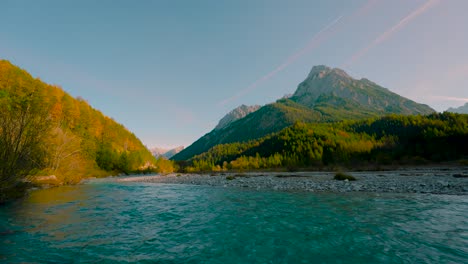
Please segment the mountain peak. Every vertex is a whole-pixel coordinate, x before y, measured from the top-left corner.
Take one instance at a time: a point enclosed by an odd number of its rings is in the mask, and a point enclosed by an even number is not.
[[[358,105],[362,108],[371,109],[376,113],[424,114],[430,113],[435,111],[429,107],[421,105],[402,97],[375,83],[365,78],[358,80],[351,77],[344,70],[337,68],[332,68],[322,65],[314,66],[308,76],[299,86],[291,99],[297,103],[313,108],[320,104],[328,103],[340,108],[345,107],[345,101],[349,104]]]
[[[331,68],[327,66],[323,65],[316,65],[318,66],[313,66],[307,78],[311,78],[314,79],[319,78],[323,78],[329,74],[333,74],[339,76],[343,78],[351,78],[344,70],[337,68]]]
[[[317,66],[313,66],[309,74],[309,76],[318,74],[319,73],[329,71],[331,70],[331,68],[325,65],[315,65]]]
[[[344,70],[337,68],[335,68],[331,71],[334,73],[337,75],[338,75],[345,78],[351,78],[352,80],[352,77],[347,74]]]
[[[219,130],[224,128],[233,122],[244,117],[253,112],[254,112],[260,108],[260,106],[258,105],[249,106],[242,104],[242,105],[236,108],[231,111],[220,120],[218,124],[215,128],[215,130]]]
[[[176,160],[185,160],[208,150],[214,146],[220,144],[246,141],[264,136],[278,131],[292,125],[297,121],[306,122],[325,122],[366,118],[385,115],[390,113],[401,114],[428,114],[435,111],[426,105],[422,105],[398,95],[366,79],[356,80],[340,69],[320,65],[312,68],[308,76],[298,87],[293,96],[286,99],[281,99],[272,104],[268,104],[260,108],[256,106],[253,112],[244,110],[249,107],[243,105],[233,110],[222,119],[214,130],[199,139],[177,155],[172,158]]]

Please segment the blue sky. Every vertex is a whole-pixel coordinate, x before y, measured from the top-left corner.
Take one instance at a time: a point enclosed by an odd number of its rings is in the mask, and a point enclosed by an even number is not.
[[[123,124],[132,131],[149,147],[157,146],[168,147],[189,144],[211,130],[222,116],[240,104],[266,104],[295,91],[296,87],[307,75],[312,66],[320,64],[342,68],[355,78],[365,77],[393,91],[416,101],[427,104],[439,111],[468,102],[468,15],[468,1],[464,0],[287,0],[250,0],[222,1],[218,0],[90,1],[43,1],[1,0],[0,5],[0,58],[8,60],[47,82],[58,85],[74,96],[82,96],[94,107]]]

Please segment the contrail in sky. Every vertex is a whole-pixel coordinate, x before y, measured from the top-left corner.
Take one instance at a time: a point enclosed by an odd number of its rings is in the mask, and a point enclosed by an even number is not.
[[[224,105],[231,101],[236,99],[248,93],[253,90],[261,83],[269,79],[288,66],[305,54],[309,52],[317,46],[324,38],[323,33],[324,33],[338,23],[343,16],[340,16],[337,18],[313,36],[313,37],[306,46],[297,52],[290,56],[280,65],[272,71],[257,80],[249,86],[241,91],[237,94],[220,102],[219,105]]]
[[[432,7],[437,4],[440,0],[429,0],[420,6],[415,10],[407,16],[400,20],[399,22],[379,36],[367,46],[356,53],[347,61],[340,67],[344,67],[348,66],[356,61],[369,51],[370,49],[386,40],[393,34],[398,31],[406,25],[412,20],[425,12]]]

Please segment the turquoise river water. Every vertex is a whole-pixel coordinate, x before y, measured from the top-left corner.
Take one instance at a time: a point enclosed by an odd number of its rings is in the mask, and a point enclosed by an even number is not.
[[[95,180],[82,185],[33,191],[29,197],[0,208],[0,262],[11,263],[128,263],[132,262],[149,263],[468,263],[468,196],[390,194],[285,192],[184,185],[137,183],[120,183],[110,180]]]

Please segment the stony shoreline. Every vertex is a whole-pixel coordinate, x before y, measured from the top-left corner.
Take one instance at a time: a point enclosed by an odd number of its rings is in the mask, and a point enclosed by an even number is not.
[[[179,174],[123,177],[116,180],[120,182],[137,182],[203,185],[226,187],[237,187],[263,190],[267,189],[274,190],[297,190],[315,192],[366,192],[389,193],[428,193],[435,194],[468,195],[468,167],[456,167],[450,168],[445,167],[441,168],[419,168],[384,171],[366,171],[349,173],[357,179],[356,181],[338,181],[333,179],[335,172],[262,172],[232,173],[200,174]]]

